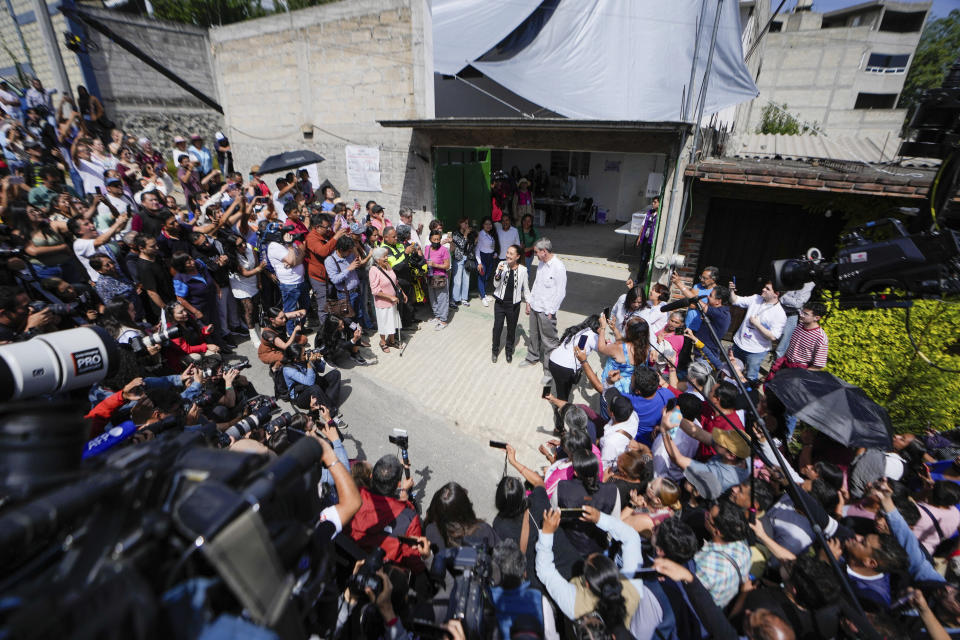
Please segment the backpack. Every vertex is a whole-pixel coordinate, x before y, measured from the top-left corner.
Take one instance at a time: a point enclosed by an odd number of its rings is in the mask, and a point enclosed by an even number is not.
[[[284,378],[282,366],[276,369],[278,370],[272,372],[274,387],[274,395],[276,399],[283,399],[285,400],[290,398],[290,391]]]

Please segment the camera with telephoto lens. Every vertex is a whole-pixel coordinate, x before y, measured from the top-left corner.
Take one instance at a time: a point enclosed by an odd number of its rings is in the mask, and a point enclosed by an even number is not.
[[[365,589],[371,589],[374,599],[379,595],[383,587],[383,581],[377,572],[383,567],[383,563],[385,556],[384,548],[378,547],[367,557],[356,573],[352,575],[348,584],[348,588],[353,596],[360,596],[369,597]]]
[[[220,375],[225,374],[230,371],[240,371],[251,367],[252,366],[247,358],[242,357],[237,361],[229,364],[225,364],[220,367],[208,367],[200,370],[201,375],[205,378],[211,378]]]
[[[33,312],[38,313],[48,309],[52,314],[61,316],[72,315],[78,307],[78,303],[48,303],[40,301],[34,301],[29,304],[29,307]]]
[[[245,413],[254,413],[259,411],[264,408],[269,408],[269,411],[274,411],[278,409],[278,405],[275,399],[266,395],[259,395],[247,401],[245,408]]]
[[[435,555],[430,570],[430,577],[435,583],[442,584],[448,571],[453,577],[454,583],[449,595],[446,619],[460,620],[468,640],[478,640],[486,637],[484,631],[494,614],[489,595],[492,584],[492,559],[489,547],[483,543],[473,546],[449,547]]]
[[[327,350],[319,347],[318,348],[308,349],[303,349],[303,358],[308,361],[310,361],[322,358]]]
[[[240,439],[250,432],[254,429],[262,425],[266,426],[268,419],[275,409],[267,405],[259,407],[261,408],[233,424],[223,432],[235,439]]]
[[[130,339],[129,343],[133,352],[139,354],[154,346],[164,346],[168,344],[170,340],[178,337],[180,333],[180,328],[176,325],[163,327],[153,333],[142,337],[136,336]]]

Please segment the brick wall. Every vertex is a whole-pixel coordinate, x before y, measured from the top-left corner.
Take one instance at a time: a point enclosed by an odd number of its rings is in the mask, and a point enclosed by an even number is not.
[[[329,178],[347,199],[375,199],[393,213],[401,205],[432,209],[432,173],[429,144],[406,129],[385,129],[376,121],[433,117],[432,52],[429,39],[429,8],[425,0],[347,0],[210,30],[219,94],[226,113],[226,132],[232,143],[236,165],[242,172],[271,154],[299,148],[312,149],[327,159],[320,167],[321,177]],[[380,148],[382,192],[348,191],[344,149],[347,143]]]

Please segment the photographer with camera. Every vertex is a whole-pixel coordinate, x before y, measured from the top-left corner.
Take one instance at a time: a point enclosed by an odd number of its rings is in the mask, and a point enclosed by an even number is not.
[[[422,534],[422,523],[414,505],[409,499],[409,491],[413,485],[412,479],[403,479],[403,466],[395,455],[385,455],[378,460],[373,468],[370,488],[360,488],[361,506],[351,525],[350,536],[365,553],[370,553],[379,548],[385,552],[384,561],[407,569],[414,574],[422,573],[427,569],[424,560],[430,553],[429,544]],[[396,537],[401,535],[419,540],[416,545],[405,544]]]
[[[294,405],[302,409],[309,408],[314,398],[330,409],[333,414],[337,413],[340,405],[341,379],[340,371],[331,367],[329,372],[324,373],[327,364],[317,351],[306,349],[302,344],[294,343],[285,348],[281,372],[288,391],[288,397]]]
[[[350,360],[358,366],[365,366],[371,363],[360,355],[359,350],[361,346],[370,347],[369,342],[364,341],[361,326],[356,322],[348,322],[335,314],[328,314],[325,321],[321,326],[315,338],[315,347],[320,349],[326,359],[333,361],[343,351],[348,352]]]
[[[219,348],[221,352],[230,353],[236,345],[223,335],[221,330],[217,325],[217,303],[219,288],[211,273],[204,263],[185,252],[175,252],[171,260],[171,265],[175,271],[173,278],[173,287],[179,303],[207,328],[205,332]]]
[[[20,341],[28,339],[37,333],[42,333],[52,328],[58,319],[47,306],[41,310],[35,310],[31,308],[29,295],[17,286],[0,286],[0,343]]]
[[[184,306],[177,301],[167,306],[166,313],[168,328],[177,327],[177,335],[171,339],[165,350],[166,359],[168,366],[172,371],[179,372],[185,368],[184,358],[197,359],[203,355],[219,354],[222,350],[216,344],[208,343],[207,339],[211,330],[200,325],[196,318],[190,314]]]
[[[306,309],[296,310],[289,313],[278,307],[270,307],[263,310],[263,317],[265,325],[260,335],[260,345],[257,352],[259,360],[273,369],[278,370],[287,348],[293,344],[307,345],[308,339],[302,335],[302,325],[307,313]],[[292,318],[294,322],[294,328],[288,337],[285,327]]]
[[[304,278],[303,252],[297,245],[292,234],[281,228],[278,223],[269,223],[264,238],[267,243],[267,256],[270,264],[277,278],[281,296],[282,307],[285,312],[291,312],[299,309],[307,310],[309,302],[309,291]],[[293,334],[295,324],[293,318],[287,318],[286,329],[288,334]]]

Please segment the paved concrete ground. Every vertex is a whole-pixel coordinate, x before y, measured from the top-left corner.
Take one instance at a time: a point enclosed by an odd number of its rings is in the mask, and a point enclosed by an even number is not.
[[[536,448],[552,434],[552,410],[540,397],[543,372],[540,367],[518,368],[526,354],[527,318],[522,309],[513,364],[506,364],[502,351],[498,364],[490,363],[493,306],[484,307],[475,296],[470,306],[451,313],[449,327],[438,332],[427,322],[412,334],[402,358],[396,348],[385,354],[377,346],[377,335],[370,338],[378,364],[358,368],[348,361],[341,368],[350,392],[341,410],[349,424],[347,452],[372,460],[396,450],[386,439],[394,426],[408,429],[411,461],[426,508],[432,493],[448,481],[455,480],[468,489],[479,516],[492,519],[494,489],[503,472],[504,454],[488,447],[488,439],[506,440],[516,447],[521,462],[536,469],[545,463]],[[588,225],[543,230],[568,270],[567,294],[558,315],[560,331],[613,303],[624,290],[631,265],[619,259],[623,239],[612,232],[616,225]],[[243,343],[237,351],[258,364],[247,372],[261,390],[272,390],[272,385],[249,343]],[[582,387],[574,392],[574,399],[596,400],[596,393]],[[594,353],[589,362],[598,370],[600,362]]]

